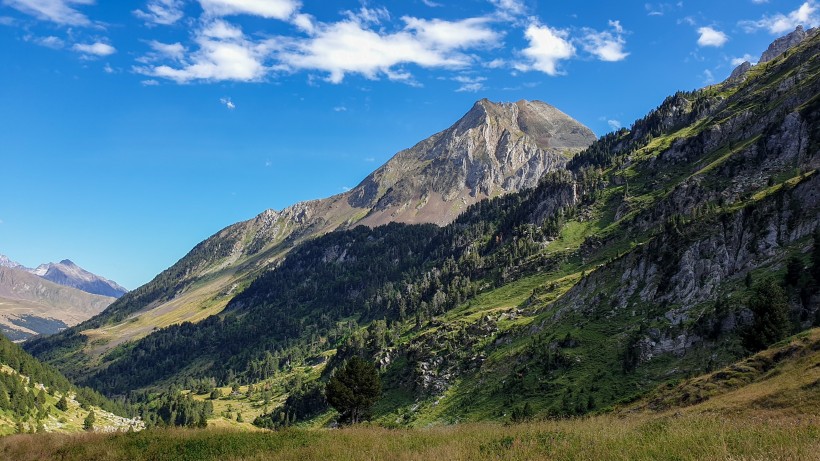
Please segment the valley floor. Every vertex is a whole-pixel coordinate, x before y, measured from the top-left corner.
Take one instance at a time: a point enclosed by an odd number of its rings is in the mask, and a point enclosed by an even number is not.
[[[473,460],[480,459],[535,460],[569,459],[580,460],[693,460],[716,459],[751,460],[820,460],[820,420],[816,417],[779,416],[773,417],[742,416],[730,419],[718,415],[698,414],[670,415],[659,416],[603,416],[572,420],[536,422],[515,425],[477,424],[434,427],[425,429],[387,429],[376,427],[360,427],[332,430],[295,429],[269,432],[244,432],[225,430],[157,430],[113,435],[97,434],[69,435],[17,435],[0,439],[0,455],[4,459],[21,461],[50,459],[71,460],[268,460],[356,460],[379,459],[402,460]]]

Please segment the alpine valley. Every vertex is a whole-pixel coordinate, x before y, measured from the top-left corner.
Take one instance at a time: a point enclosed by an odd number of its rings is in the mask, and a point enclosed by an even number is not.
[[[28,340],[22,345],[49,373],[102,393],[93,403],[155,425],[211,426],[217,429],[65,438],[22,439],[0,439],[0,451],[17,460],[60,455],[61,459],[144,456],[154,459],[258,459],[275,452],[281,459],[329,458],[354,459],[363,450],[378,459],[716,459],[809,459],[819,452],[817,416],[820,412],[820,174],[820,31],[798,29],[772,44],[757,64],[742,63],[726,81],[694,91],[676,93],[631,126],[595,139],[591,131],[554,107],[539,101],[496,103],[482,98],[454,125],[402,151],[346,193],[263,213],[217,232],[147,284],[124,294],[95,317],[57,333]],[[339,414],[328,402],[329,384],[359,359],[375,365],[383,390],[370,409],[371,426],[335,431],[314,430],[335,425]],[[267,435],[223,429],[281,428],[299,426]],[[169,447],[188,444],[184,456]],[[503,427],[486,422],[529,422]]]

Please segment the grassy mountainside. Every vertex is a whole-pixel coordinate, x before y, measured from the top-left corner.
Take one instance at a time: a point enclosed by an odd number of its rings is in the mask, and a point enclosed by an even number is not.
[[[693,92],[677,93],[631,127],[605,136],[568,162],[567,169],[544,175],[537,187],[477,203],[446,228],[400,225],[337,231],[300,244],[284,260],[230,299],[221,315],[156,331],[139,341],[112,349],[91,370],[72,362],[76,348],[87,340],[75,332],[31,344],[30,350],[69,371],[81,381],[113,395],[211,379],[219,385],[247,384],[279,390],[265,424],[276,425],[297,420],[320,424],[332,417],[319,390],[331,371],[356,354],[379,363],[386,392],[374,410],[377,421],[392,425],[424,426],[435,423],[509,419],[513,415],[569,416],[599,411],[632,400],[658,386],[730,364],[758,345],[818,324],[820,269],[815,233],[820,221],[820,36],[816,33],[782,56],[752,68],[742,77]]]
[[[0,435],[28,432],[77,432],[85,430],[84,423],[90,412],[94,412],[95,418],[93,428],[98,431],[126,430],[130,429],[139,430],[144,427],[141,421],[124,417],[126,410],[123,406],[109,400],[89,388],[77,388],[57,371],[48,365],[44,365],[5,338],[0,337]]]
[[[60,458],[65,460],[96,459],[208,460],[227,459],[325,459],[356,460],[365,458],[407,460],[438,459],[470,460],[481,459],[537,460],[558,459],[672,459],[687,460],[710,459],[815,459],[820,449],[820,426],[816,418],[820,408],[817,389],[820,371],[820,330],[814,329],[722,370],[675,385],[659,388],[648,397],[610,414],[569,420],[533,421],[510,425],[485,423],[415,429],[392,429],[370,426],[331,430],[290,429],[273,432],[252,432],[223,429],[193,430],[151,430],[133,434],[65,436],[36,436],[20,435],[0,439],[0,451],[5,457],[19,461]],[[697,403],[690,399],[698,394]]]

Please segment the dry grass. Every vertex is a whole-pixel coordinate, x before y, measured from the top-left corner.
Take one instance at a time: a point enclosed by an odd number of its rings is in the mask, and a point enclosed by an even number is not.
[[[820,459],[820,429],[817,418],[784,418],[770,419],[741,417],[734,419],[702,414],[677,417],[634,416],[627,418],[606,416],[565,421],[549,421],[510,426],[479,424],[396,430],[373,427],[360,427],[337,430],[295,430],[251,433],[226,430],[171,430],[112,435],[91,434],[73,435],[18,435],[0,439],[0,455],[5,459],[21,461],[49,459],[74,460],[131,460],[140,459],[163,460],[307,460],[322,459],[345,460],[466,460],[487,459],[510,460],[545,460],[562,459],[585,460],[691,460],[714,459],[750,460],[805,460]]]

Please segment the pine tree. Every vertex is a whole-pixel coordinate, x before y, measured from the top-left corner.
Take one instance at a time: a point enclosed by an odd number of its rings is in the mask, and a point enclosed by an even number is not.
[[[88,414],[84,420],[83,425],[84,430],[89,431],[93,431],[94,429],[94,425],[96,421],[96,417],[94,412],[92,409]]]
[[[325,389],[325,393],[328,403],[340,412],[340,421],[355,424],[369,418],[372,407],[381,394],[381,383],[377,370],[373,364],[355,356],[340,369],[330,379]]]
[[[57,409],[63,411],[67,411],[68,409],[68,404],[65,395],[63,395],[56,405],[55,405]]]
[[[785,337],[789,331],[788,302],[784,290],[772,279],[766,279],[756,285],[755,290],[749,300],[749,308],[755,316],[751,326],[747,329],[744,335],[744,343],[749,350],[755,351],[763,349]]]

